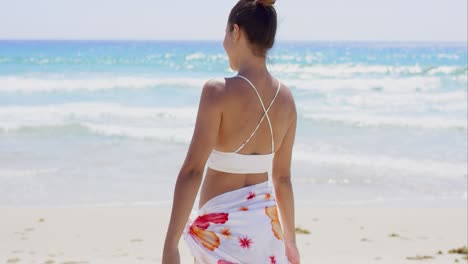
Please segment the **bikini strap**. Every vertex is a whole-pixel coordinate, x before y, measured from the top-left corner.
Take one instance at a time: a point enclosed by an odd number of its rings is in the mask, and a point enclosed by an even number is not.
[[[267,109],[266,109],[260,96],[257,90],[251,81],[247,79],[247,78],[241,75],[237,75],[234,77],[239,77],[247,81],[254,90],[257,95],[258,98],[264,111],[264,113],[253,132],[251,134],[249,138],[235,151],[236,153],[241,149],[248,143],[255,133],[259,127],[264,118],[266,117],[269,124],[271,134],[272,142],[272,154],[274,151],[274,142],[273,131],[270,119],[269,120],[268,112],[273,104],[279,92],[281,85],[279,79],[278,82],[278,87],[276,93],[274,97],[270,103]]]

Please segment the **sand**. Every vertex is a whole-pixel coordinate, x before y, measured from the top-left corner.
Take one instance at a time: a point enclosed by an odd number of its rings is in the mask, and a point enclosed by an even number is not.
[[[326,207],[308,206],[296,207],[297,213],[297,226],[310,232],[309,234],[296,234],[302,263],[308,264],[375,263],[388,264],[411,263],[468,263],[463,254],[448,254],[449,250],[467,245],[467,210],[463,208],[393,208],[354,206],[330,206]],[[85,263],[160,263],[164,237],[171,208],[167,206],[147,207],[84,207],[62,208],[0,208],[0,263],[45,263],[49,264],[62,263],[72,264]],[[194,263],[182,238],[179,249],[183,263]],[[429,256],[433,258],[418,260],[406,258]]]

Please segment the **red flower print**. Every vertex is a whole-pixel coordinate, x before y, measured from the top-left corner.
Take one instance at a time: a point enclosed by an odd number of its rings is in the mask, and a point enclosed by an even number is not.
[[[271,198],[271,194],[270,193],[266,193],[265,196],[265,200],[269,200]]]
[[[247,237],[242,237],[244,238],[239,238],[239,242],[241,247],[246,248],[250,248],[251,244],[252,244],[252,240],[251,239]]]
[[[273,255],[269,257],[270,259],[270,264],[276,264],[276,259],[274,255]]]
[[[270,221],[272,228],[273,233],[278,240],[282,240],[283,238],[282,230],[279,219],[278,215],[277,206],[275,205],[267,207],[266,205],[265,210],[266,215],[270,218]]]
[[[248,207],[244,206],[242,207],[240,207],[239,210],[242,211],[248,211]]]
[[[192,225],[205,229],[209,227],[210,223],[210,222],[216,224],[221,224],[225,223],[228,219],[228,214],[226,213],[209,213],[211,214],[207,214],[199,216],[197,218],[193,223]]]
[[[230,229],[228,228],[223,228],[220,233],[224,236],[226,237],[230,237],[231,236]]]
[[[218,260],[217,264],[236,264],[234,263],[222,260]]]
[[[228,219],[228,213],[212,213],[210,214],[202,215],[197,218],[191,225],[189,230],[189,234],[195,239],[199,241],[203,246],[212,251],[216,248],[219,247],[220,241],[219,237],[213,232],[205,229],[209,227],[210,223],[221,224],[225,223]]]
[[[249,192],[249,193],[246,199],[249,200],[255,197],[257,195],[253,192]]]

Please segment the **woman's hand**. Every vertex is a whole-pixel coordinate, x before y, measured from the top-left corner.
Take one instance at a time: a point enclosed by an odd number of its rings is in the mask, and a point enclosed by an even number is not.
[[[300,258],[298,249],[295,241],[285,241],[286,254],[288,259],[291,264],[300,264]]]
[[[179,251],[177,247],[170,248],[166,248],[165,246],[163,253],[162,262],[162,264],[180,264],[180,256]]]

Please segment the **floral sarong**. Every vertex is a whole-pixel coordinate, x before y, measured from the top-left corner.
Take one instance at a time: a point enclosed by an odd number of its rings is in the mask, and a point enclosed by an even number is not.
[[[285,252],[282,229],[280,224],[277,206],[272,189],[268,181],[245,187],[218,195],[207,202],[195,214],[193,210],[182,235],[195,259],[195,263],[210,264],[289,264]]]

